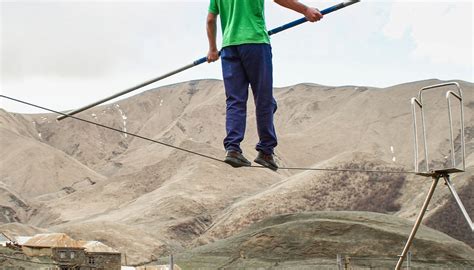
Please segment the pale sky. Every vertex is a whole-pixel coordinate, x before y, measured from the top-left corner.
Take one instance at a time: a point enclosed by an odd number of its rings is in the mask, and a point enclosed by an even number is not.
[[[17,1],[0,1],[1,44],[0,90],[2,94],[25,100],[57,110],[67,110],[77,108],[183,66],[207,54],[207,39],[205,29],[208,1],[49,1]],[[308,23],[272,36],[275,87],[287,86],[307,82],[333,86],[354,85],[385,87],[401,83],[434,78],[445,80],[457,79],[474,82],[473,21],[474,1],[363,1],[328,15],[318,23]],[[203,64],[127,95],[134,95],[155,87],[191,80],[212,78],[221,79],[221,61],[211,64]],[[271,1],[266,1],[266,17],[268,30],[302,17],[297,13],[279,6]],[[36,109],[0,99],[0,107],[12,112],[43,112]],[[341,1],[300,1],[323,10]]]

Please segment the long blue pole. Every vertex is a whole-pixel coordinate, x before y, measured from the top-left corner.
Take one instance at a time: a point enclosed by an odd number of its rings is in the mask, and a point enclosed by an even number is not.
[[[153,79],[147,81],[117,93],[113,95],[95,102],[91,104],[85,106],[71,111],[64,115],[59,116],[57,119],[58,121],[101,104],[146,86],[153,83],[161,80],[176,74],[188,69],[199,65],[203,63],[207,62],[207,55],[187,65]],[[306,18],[302,18],[268,31],[269,36],[296,26],[301,24],[307,22]],[[361,0],[353,0],[341,3],[325,9],[321,11],[322,16],[343,8],[356,3]]]

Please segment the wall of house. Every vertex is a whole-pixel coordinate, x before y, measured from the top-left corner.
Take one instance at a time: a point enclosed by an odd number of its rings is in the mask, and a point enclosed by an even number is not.
[[[58,263],[58,264],[66,266],[76,266],[80,267],[84,265],[86,261],[86,258],[84,249],[80,248],[53,248],[52,251],[52,259]],[[60,254],[65,254],[63,255]]]
[[[121,270],[121,253],[86,253],[85,266],[81,267],[81,270]]]
[[[34,257],[39,256],[52,256],[52,249],[50,248],[32,247],[23,246],[22,249],[23,253],[24,253],[28,256]]]

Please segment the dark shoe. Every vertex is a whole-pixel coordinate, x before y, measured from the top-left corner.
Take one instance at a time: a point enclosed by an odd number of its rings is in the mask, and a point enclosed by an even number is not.
[[[224,162],[231,165],[233,167],[237,167],[250,166],[251,164],[251,162],[246,159],[242,154],[242,153],[235,151],[228,151],[225,158]]]
[[[278,170],[278,166],[274,160],[273,155],[274,154],[264,154],[264,153],[260,151],[257,157],[254,161],[255,162],[261,165],[274,171]]]

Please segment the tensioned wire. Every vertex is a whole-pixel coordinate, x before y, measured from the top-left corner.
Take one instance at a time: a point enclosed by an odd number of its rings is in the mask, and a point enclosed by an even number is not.
[[[125,131],[102,124],[82,118],[67,114],[35,104],[4,95],[0,95],[0,97],[4,98],[20,103],[54,113],[64,116],[93,125],[138,138],[144,140],[162,145],[168,147],[191,154],[219,162],[224,163],[224,161],[218,158],[191,150],[166,143],[136,134]],[[402,171],[380,170],[349,169],[329,168],[322,168],[300,167],[279,167],[278,170],[288,170],[311,171],[321,171],[344,172],[373,173],[401,174],[418,174],[413,171]],[[266,168],[266,167],[257,165],[247,166],[247,167],[254,168]]]

